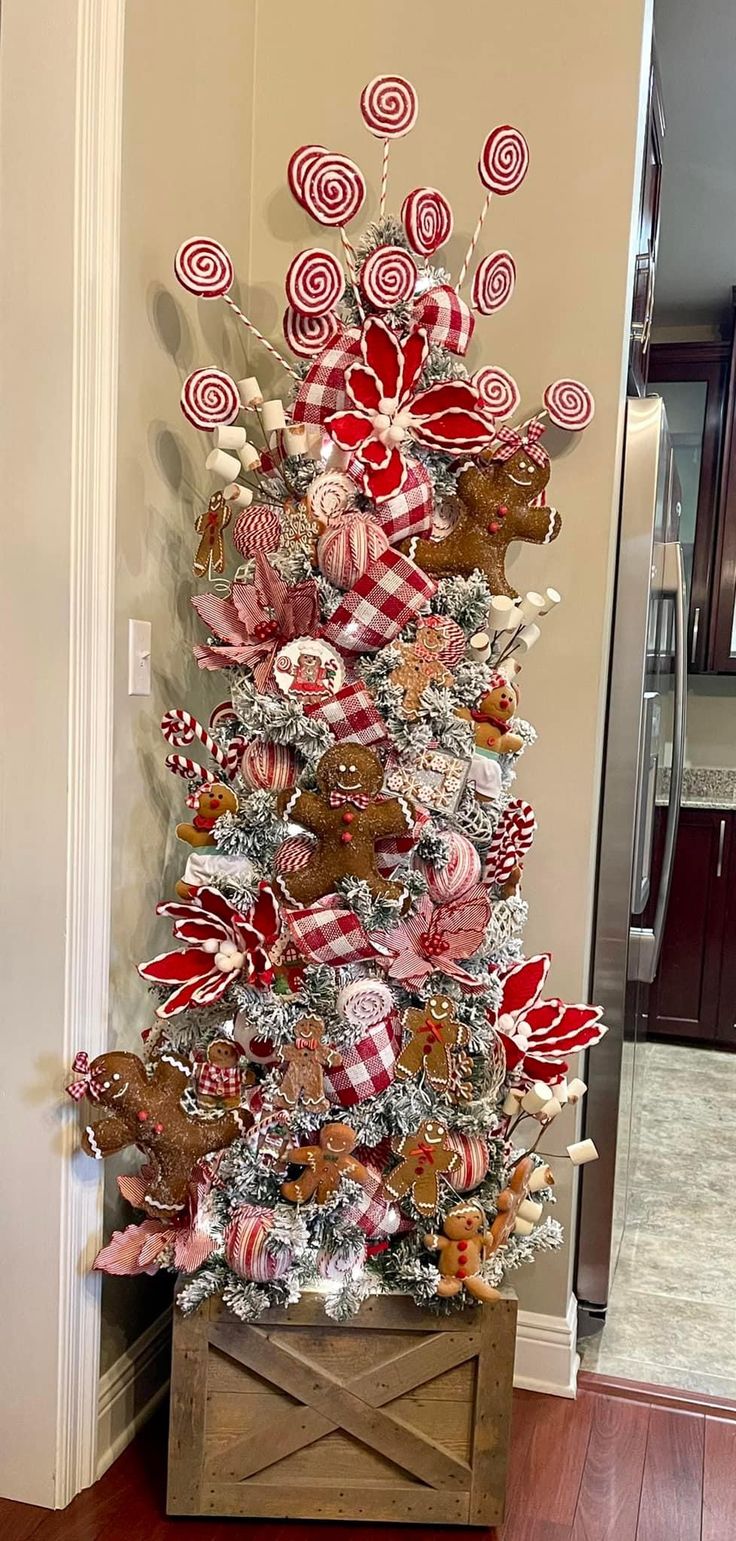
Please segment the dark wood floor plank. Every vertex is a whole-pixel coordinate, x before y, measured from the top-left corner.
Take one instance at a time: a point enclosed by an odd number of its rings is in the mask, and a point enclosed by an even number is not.
[[[725,1538],[736,1537],[736,1423],[708,1417],[705,1424],[702,1523],[702,1541],[721,1541]]]
[[[524,1393],[530,1400],[522,1403],[518,1417],[518,1398],[515,1399],[512,1428],[511,1470],[508,1490],[507,1525],[512,1518],[516,1522],[517,1512],[530,1520],[536,1518],[563,1527],[570,1527],[573,1522],[591,1428],[594,1399],[587,1393],[575,1400]]]
[[[701,1541],[701,1525],[705,1420],[703,1416],[651,1408],[636,1541]]]
[[[48,1510],[32,1505],[14,1502],[0,1497],[0,1535],[3,1541],[28,1541],[48,1514]]]
[[[597,1395],[594,1399],[591,1433],[572,1531],[572,1541],[635,1541],[644,1466],[650,1410],[645,1405]]]

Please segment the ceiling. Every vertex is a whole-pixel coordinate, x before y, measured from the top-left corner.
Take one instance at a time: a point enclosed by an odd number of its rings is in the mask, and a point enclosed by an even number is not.
[[[661,236],[657,272],[655,318],[657,325],[712,322],[722,320],[729,312],[732,285],[736,284],[736,0],[655,0],[655,24],[667,129],[664,147]]]

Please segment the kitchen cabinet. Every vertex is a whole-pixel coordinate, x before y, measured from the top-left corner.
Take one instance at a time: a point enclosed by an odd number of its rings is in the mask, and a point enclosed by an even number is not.
[[[660,195],[662,171],[662,144],[665,132],[665,124],[660,83],[655,54],[651,65],[637,249],[632,306],[629,366],[629,383],[633,394],[644,395],[646,389],[653,310],[660,217]]]
[[[649,996],[648,1036],[708,1041],[719,1047],[736,1046],[736,812],[685,807],[681,811],[670,899],[658,971]],[[664,811],[656,810],[654,866],[658,876],[664,838]]]

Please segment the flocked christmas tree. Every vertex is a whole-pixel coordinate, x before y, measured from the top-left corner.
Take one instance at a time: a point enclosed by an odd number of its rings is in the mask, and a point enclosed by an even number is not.
[[[76,1061],[71,1095],[99,1102],[108,1111],[85,1131],[84,1146],[95,1158],[137,1144],[145,1163],[119,1187],[147,1216],[111,1238],[95,1266],[120,1273],[184,1270],[179,1303],[187,1311],[215,1292],[244,1320],[318,1287],[333,1318],[350,1315],[368,1293],[399,1289],[438,1309],[492,1297],[506,1271],[559,1244],[550,1170],[534,1149],[541,1133],[584,1083],[566,1080],[569,1058],[603,1035],[597,1009],[542,999],[549,958],[523,958],[522,866],[536,829],[532,808],[512,795],[516,762],[535,734],[518,713],[517,671],[559,595],[514,594],[503,567],[510,542],[554,540],[562,521],[545,499],[551,464],[541,442],[546,418],[565,430],[584,429],[594,412],[586,387],[564,379],[544,391],[544,409],[523,421],[515,380],[499,367],[465,368],[475,318],[461,295],[493,194],[511,194],[525,178],[529,151],[521,133],[505,124],[488,135],[478,164],[485,202],[457,281],[435,262],[454,225],[448,201],[433,187],[409,192],[398,219],[385,213],[390,142],[415,124],[416,92],[399,77],[379,77],[360,98],[365,127],[383,143],[379,216],[357,242],[345,232],[364,204],[365,180],[353,161],[314,145],[297,149],[287,168],[292,194],[316,222],[340,231],[341,257],[322,247],[299,252],[286,273],[285,339],[293,356],[291,401],[264,400],[256,377],[236,382],[217,368],[198,369],[185,383],[181,404],[188,421],[215,438],[205,465],[219,483],[198,520],[194,573],[212,586],[192,599],[205,631],[194,657],[212,677],[214,709],[206,728],[183,709],[168,711],[161,725],[191,816],[176,829],[189,854],[175,893],[158,907],[173,925],[172,949],[139,968],[156,995],[157,1028],[146,1035],[145,1060],[120,1052]],[[275,352],[230,297],[233,264],[217,241],[190,239],[176,254],[175,275],[190,294],[224,300],[259,343]],[[497,250],[475,266],[470,287],[473,310],[489,316],[512,296],[516,270],[510,253]],[[589,1140],[569,1149],[575,1161],[595,1155]],[[229,541],[242,564],[227,582]]]

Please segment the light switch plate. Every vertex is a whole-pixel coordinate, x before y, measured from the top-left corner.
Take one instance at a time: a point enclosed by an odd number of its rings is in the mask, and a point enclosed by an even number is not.
[[[128,695],[151,695],[151,623],[147,621],[130,619],[128,641]]]

